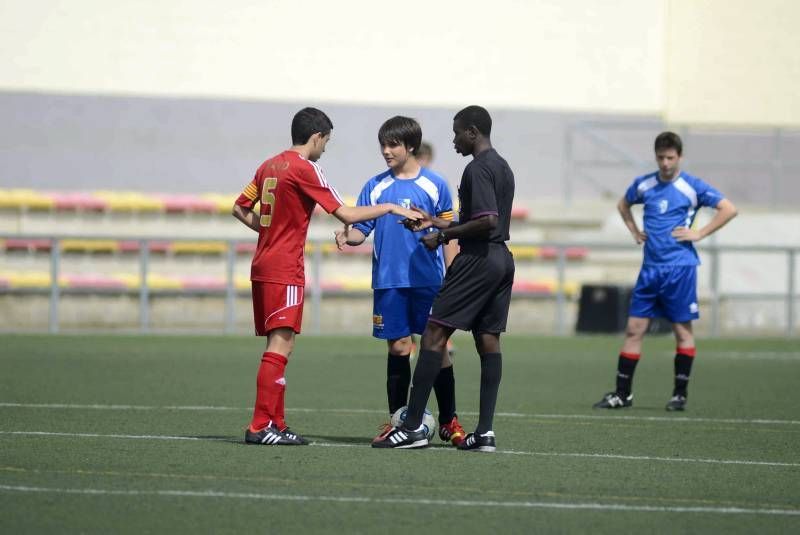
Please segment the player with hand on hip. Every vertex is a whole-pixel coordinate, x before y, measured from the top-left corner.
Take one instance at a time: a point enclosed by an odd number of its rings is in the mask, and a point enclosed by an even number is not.
[[[658,171],[636,178],[618,204],[618,211],[636,243],[644,245],[642,266],[632,295],[624,342],[619,354],[615,391],[607,393],[601,400],[594,404],[594,408],[615,409],[633,406],[632,386],[633,376],[641,355],[642,341],[652,318],[664,317],[671,322],[676,342],[674,361],[674,390],[666,406],[667,411],[684,411],[687,399],[689,378],[696,353],[692,322],[699,318],[696,285],[699,258],[693,244],[716,232],[738,214],[735,206],[718,191],[704,181],[681,170],[682,141],[676,133],[664,132],[656,136],[654,148]],[[698,230],[692,228],[697,211],[705,205],[717,210],[710,222]],[[633,204],[643,204],[644,231],[639,229],[631,213]]]

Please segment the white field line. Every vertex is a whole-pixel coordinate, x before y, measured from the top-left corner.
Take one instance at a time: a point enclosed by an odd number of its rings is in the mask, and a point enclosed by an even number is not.
[[[744,460],[705,459],[701,458],[684,458],[641,456],[595,453],[559,452],[546,452],[502,450],[496,453],[511,455],[563,457],[644,461],[734,465],[740,465],[795,468],[800,467],[800,463]],[[40,431],[0,431],[0,435],[23,436],[45,436],[71,438],[105,438],[135,440],[215,441],[230,442],[231,438],[178,436],[166,435],[135,435],[88,433],[75,433]],[[368,448],[369,444],[360,445],[317,442],[312,442],[310,446],[323,447]],[[456,452],[451,448],[433,448],[432,451],[446,452]]]
[[[649,421],[661,422],[708,423],[771,425],[800,425],[800,420],[754,419],[720,418],[689,417],[681,416],[644,416],[609,414],[551,414],[504,412],[499,412],[495,415],[499,417],[516,418],[606,420]],[[178,406],[127,405],[119,404],[89,404],[33,403],[0,402],[0,408],[26,408],[49,409],[147,411],[167,410],[180,411],[252,411],[252,408],[237,407],[192,405]],[[287,408],[286,412],[311,413],[372,414],[385,414],[386,410],[374,409],[334,408]],[[459,414],[475,416],[477,412],[459,411]]]
[[[771,360],[794,361],[800,360],[800,352],[780,352],[776,351],[766,352],[727,351],[715,351],[703,351],[699,353],[703,358],[708,357],[723,360]]]
[[[780,516],[800,516],[800,509],[769,509],[730,507],[695,507],[609,504],[594,502],[574,502],[502,501],[428,499],[420,498],[385,498],[356,496],[352,497],[338,496],[288,495],[254,493],[240,493],[209,490],[199,491],[173,490],[126,490],[83,488],[56,488],[0,485],[0,492],[65,494],[72,495],[139,497],[145,496],[192,498],[217,498],[243,500],[298,502],[329,502],[351,504],[403,504],[466,507],[548,509],[569,510],[688,513],[769,515]]]

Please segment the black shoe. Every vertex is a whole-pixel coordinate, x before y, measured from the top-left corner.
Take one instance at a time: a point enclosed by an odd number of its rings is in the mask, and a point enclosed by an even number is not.
[[[665,408],[668,411],[684,411],[687,399],[685,395],[674,395],[667,404]]]
[[[488,431],[485,434],[469,433],[462,443],[457,446],[457,449],[467,451],[494,452],[496,451],[496,445],[494,431]]]
[[[422,427],[418,430],[414,431],[408,430],[403,427],[395,427],[385,435],[377,437],[372,443],[372,448],[388,448],[407,449],[424,448],[428,446],[429,442],[424,428]]]
[[[270,423],[267,427],[257,432],[252,432],[248,426],[245,432],[245,442],[248,444],[271,445],[302,445],[300,441],[285,434],[279,430],[274,424]]]
[[[300,445],[307,445],[311,442],[309,440],[293,431],[289,427],[285,427],[281,432],[287,437],[298,441]]]
[[[609,392],[599,401],[593,405],[593,408],[614,409],[629,407],[633,406],[633,394],[628,394],[627,396],[614,392]]]

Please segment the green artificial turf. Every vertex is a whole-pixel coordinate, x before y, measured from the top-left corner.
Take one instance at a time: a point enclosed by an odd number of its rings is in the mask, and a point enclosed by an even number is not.
[[[800,351],[796,340],[700,340],[686,413],[666,413],[663,408],[671,393],[673,340],[663,336],[648,338],[636,375],[634,408],[598,412],[590,406],[613,386],[619,337],[546,338],[509,336],[503,339],[504,368],[495,424],[497,454],[460,453],[435,440],[434,447],[418,451],[373,450],[368,444],[385,419],[385,344],[367,337],[300,337],[287,370],[287,418],[292,428],[313,440],[311,447],[245,446],[241,439],[251,414],[256,372],[265,340],[253,337],[143,336],[0,336],[0,533],[53,532],[212,532],[383,533],[432,532],[551,533],[800,532]],[[479,362],[469,337],[458,337],[455,371],[459,417],[468,430],[477,423]]]

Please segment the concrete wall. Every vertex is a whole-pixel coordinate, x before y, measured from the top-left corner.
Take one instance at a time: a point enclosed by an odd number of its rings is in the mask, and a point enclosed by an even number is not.
[[[613,123],[631,120],[645,125],[628,132],[613,127],[603,134],[648,164],[644,166],[609,166],[607,162],[588,168],[591,181],[570,175],[573,197],[617,196],[635,174],[651,169],[651,138],[667,123],[756,125],[755,137],[770,138],[765,126],[800,126],[798,39],[789,23],[800,18],[800,3],[789,0],[732,0],[618,0],[610,3],[587,0],[406,1],[400,7],[358,0],[335,2],[241,1],[232,7],[208,0],[133,1],[33,0],[0,2],[0,187],[76,190],[102,189],[177,192],[238,192],[262,160],[287,146],[291,114],[304,105],[319,105],[331,115],[335,125],[334,140],[322,163],[330,181],[345,194],[356,195],[365,180],[384,169],[376,144],[376,130],[385,119],[398,113],[416,117],[438,150],[435,166],[456,187],[465,161],[451,150],[451,118],[463,104],[482,103],[494,114],[494,143],[516,171],[518,199],[560,198],[565,194],[565,134],[572,123],[599,118]],[[797,156],[800,137],[796,130],[774,144],[749,137],[706,143],[698,136],[687,143],[687,170],[708,179],[736,200],[792,205],[800,199]],[[609,157],[584,140],[574,156],[590,161]],[[716,160],[730,163],[724,168],[703,163]],[[794,160],[789,166],[776,165],[775,159]]]
[[[793,25],[800,17],[800,3],[790,0],[619,0],[610,3],[591,0],[496,0],[489,5],[480,0],[440,1],[408,0],[399,6],[362,0],[289,2],[249,0],[226,5],[210,0],[131,1],[73,0],[6,1],[0,4],[0,90],[222,98],[329,103],[455,107],[477,102],[493,108],[528,108],[664,115],[671,122],[776,125],[800,125],[800,105],[793,96],[800,81],[800,62],[795,61],[800,39]]]
[[[800,18],[800,2],[793,0],[669,0],[666,37],[665,90],[666,99],[664,113],[668,122],[791,126],[800,124],[800,101],[797,97],[797,88],[800,84],[800,62],[798,58],[800,39],[796,26]]]
[[[653,113],[663,102],[662,66],[665,9],[663,0],[619,0],[603,3],[584,0],[499,0],[488,4],[480,0],[440,1],[408,0],[399,5],[360,0],[291,2],[250,0],[226,5],[212,0],[129,1],[109,2],[98,0],[33,0],[1,3],[0,14],[0,87],[8,90],[228,98],[288,101],[457,106],[478,102],[491,107],[597,110],[631,113]]]

